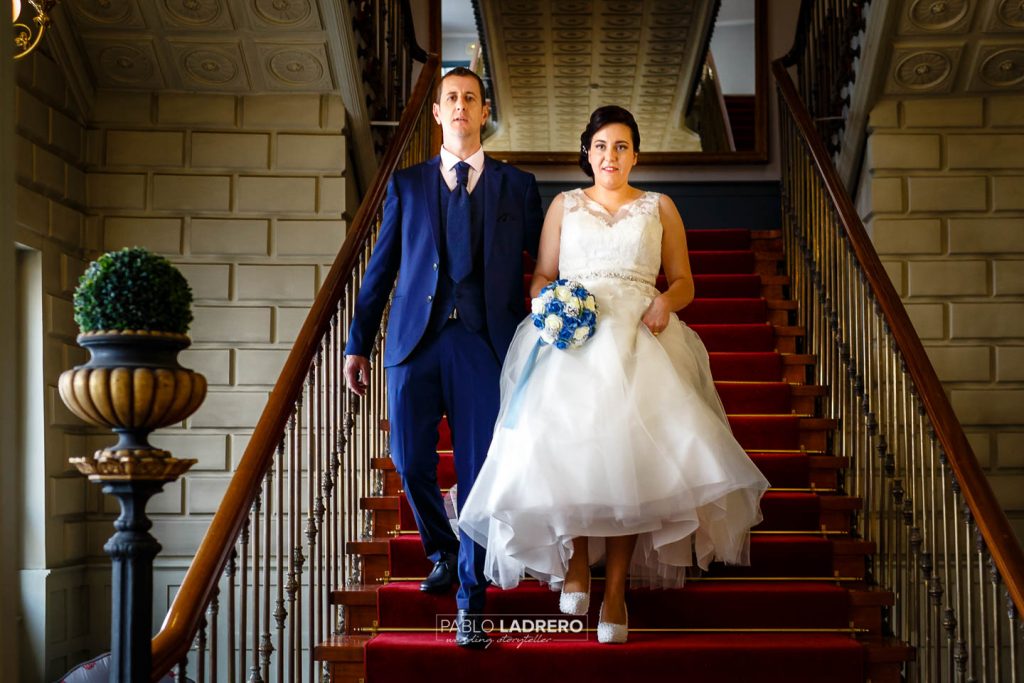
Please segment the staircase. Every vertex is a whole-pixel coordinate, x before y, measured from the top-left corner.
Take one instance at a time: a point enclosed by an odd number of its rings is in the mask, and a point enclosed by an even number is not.
[[[627,599],[630,612],[630,641],[624,646],[598,645],[594,636],[553,635],[530,643],[510,637],[481,653],[456,647],[449,634],[435,631],[437,616],[455,614],[454,594],[437,596],[419,592],[418,583],[431,568],[422,551],[413,517],[389,457],[374,457],[370,465],[383,475],[383,494],[363,497],[359,505],[373,516],[374,538],[348,542],[344,551],[361,559],[363,584],[331,592],[331,603],[343,608],[344,633],[319,644],[313,656],[329,666],[332,681],[468,680],[564,681],[583,674],[592,680],[634,680],[638,674],[672,676],[689,681],[899,681],[903,663],[914,656],[913,649],[887,635],[887,611],[894,601],[892,592],[873,587],[865,570],[876,545],[850,533],[862,500],[843,491],[847,457],[830,446],[837,421],[820,417],[819,406],[829,388],[808,383],[816,358],[800,352],[804,330],[791,324],[797,302],[785,298],[790,279],[781,273],[782,243],[780,232],[716,229],[687,231],[697,297],[679,316],[700,335],[710,354],[713,375],[736,437],[773,486],[762,499],[764,521],[752,531],[750,567],[713,566],[704,576],[692,575],[681,590],[631,590]],[[487,615],[558,615],[558,595],[532,580],[512,590],[488,589]],[[448,430],[440,424],[438,483],[445,489],[456,483]],[[601,583],[598,578],[588,626],[595,628]]]

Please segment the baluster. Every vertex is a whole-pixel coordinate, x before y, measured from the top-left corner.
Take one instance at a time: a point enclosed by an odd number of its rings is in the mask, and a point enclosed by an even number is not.
[[[302,550],[303,537],[302,512],[304,498],[302,485],[303,473],[308,477],[309,473],[308,467],[303,458],[303,405],[309,403],[304,393],[296,406],[296,432],[295,481],[293,509],[293,545],[292,552],[295,571],[295,600],[293,604],[293,645],[295,656],[291,681],[300,680],[302,668],[303,650],[303,570],[306,559]]]
[[[198,683],[205,683],[206,663],[207,633],[207,621],[204,616],[200,621],[197,637],[197,669]]]
[[[987,556],[987,550],[979,525],[975,525],[975,556],[977,563],[976,567],[978,579],[978,597],[977,604],[978,608],[977,617],[979,657],[979,672],[980,680],[985,681],[992,680],[989,674],[992,668],[990,660],[989,649],[988,619],[987,600],[985,586],[985,572]]]
[[[285,510],[284,487],[284,473],[286,454],[286,449],[292,424],[289,419],[289,424],[286,428],[286,433],[278,445],[276,461],[276,489],[277,507],[275,512],[276,530],[276,606],[274,614],[277,632],[276,682],[281,683],[285,680],[284,672],[285,656],[285,625],[288,614],[285,605],[285,566],[287,554],[285,543],[284,526]]]
[[[990,554],[988,560],[992,602],[992,630],[993,636],[992,640],[993,648],[992,662],[993,680],[999,681],[1003,680],[1001,675],[1002,665],[1002,639],[1000,613],[998,607],[1000,600],[999,590],[1001,582],[1001,578],[993,558]]]
[[[325,360],[323,343],[316,357],[315,372],[315,381],[317,428],[316,441],[317,445],[316,466],[316,478],[314,482],[314,490],[316,494],[315,523],[314,527],[316,546],[314,553],[317,577],[316,585],[317,589],[311,596],[315,602],[317,612],[315,638],[311,637],[311,647],[324,640],[324,609],[327,596],[324,580],[324,541],[323,536],[325,505],[324,490],[326,478],[325,470],[328,448],[326,440],[327,430],[325,419]],[[315,659],[311,655],[310,662]]]
[[[951,669],[957,682],[965,681],[968,647],[964,639],[965,631],[969,631],[969,626],[965,629],[964,622],[965,614],[969,615],[969,601],[965,595],[965,585],[962,573],[963,555],[961,551],[960,534],[961,526],[966,527],[966,521],[961,522],[960,515],[961,499],[959,481],[951,471],[950,478],[950,487],[952,491],[953,539],[953,556],[954,576],[956,591],[954,598],[950,601],[952,606],[959,611],[959,620],[953,614],[953,620],[956,630],[955,636],[957,640],[950,647],[952,659]]]
[[[219,658],[218,635],[219,628],[218,619],[219,613],[219,589],[215,588],[208,609],[208,615],[207,619],[210,626],[210,679],[211,683],[217,683],[218,679]]]
[[[966,629],[967,639],[966,663],[969,667],[965,672],[968,683],[973,683],[978,680],[975,675],[976,667],[979,660],[976,646],[975,631],[977,620],[975,594],[973,583],[973,552],[971,547],[976,529],[972,514],[965,498],[962,509],[967,523],[967,532],[965,536],[965,607],[963,613],[967,621]]]
[[[236,601],[235,582],[237,550],[233,547],[225,570],[228,581],[228,588],[227,593],[228,599],[227,622],[227,680],[233,682],[238,680],[235,669],[236,617],[235,605]]]
[[[325,521],[321,528],[322,546],[325,565],[325,579],[322,599],[326,610],[326,622],[322,622],[322,631],[329,635],[333,635],[334,614],[335,610],[331,603],[332,591],[336,588],[335,573],[337,550],[334,544],[334,502],[333,498],[334,476],[333,462],[336,455],[335,408],[337,393],[335,369],[334,346],[337,321],[333,315],[330,321],[330,327],[324,337],[324,395],[325,429],[324,437],[325,443],[325,471],[322,487],[325,511],[324,515]]]
[[[301,663],[301,551],[300,544],[301,532],[299,528],[301,511],[301,481],[302,473],[301,450],[301,426],[302,400],[301,393],[290,420],[289,429],[290,470],[289,475],[288,551],[289,571],[287,587],[289,612],[291,616],[289,627],[290,644],[288,648],[288,681],[298,680]]]
[[[271,640],[270,628],[271,608],[270,598],[271,588],[272,532],[273,496],[273,478],[275,463],[273,458],[266,473],[261,497],[265,500],[262,525],[263,531],[263,552],[260,557],[262,561],[262,621],[255,619],[262,629],[258,642],[254,635],[254,648],[258,649],[260,657],[260,674],[262,682],[270,682],[270,659],[274,650]],[[254,624],[254,634],[257,628]],[[258,596],[253,598],[258,601]],[[257,570],[257,564],[253,571]]]
[[[940,464],[939,470],[942,513],[942,553],[944,588],[947,593],[946,607],[943,613],[942,625],[945,631],[945,666],[950,681],[955,678],[955,662],[954,657],[955,635],[957,624],[955,607],[957,598],[956,594],[948,595],[954,588],[954,574],[950,564],[955,560],[955,549],[951,537],[955,532],[956,519],[951,519],[950,507],[954,505],[950,489],[947,485],[947,478],[953,478],[945,452],[940,446],[938,453]]]
[[[252,559],[252,607],[253,615],[251,627],[252,631],[252,661],[249,669],[250,674],[248,679],[250,683],[262,683],[259,665],[259,633],[260,615],[259,582],[261,529],[260,519],[261,505],[261,493],[257,493],[251,509],[251,533],[246,536],[251,537]],[[243,641],[242,655],[243,661],[247,652]],[[243,597],[245,589],[243,586]]]
[[[249,555],[248,550],[250,542],[250,526],[252,522],[252,512],[242,527],[239,543],[241,547],[239,553],[241,564],[239,573],[241,580],[239,592],[239,634],[238,667],[239,673],[243,675],[246,670],[246,660],[248,645],[247,639],[248,599],[248,563]]]
[[[1017,616],[1017,608],[1008,590],[1005,593],[1008,623],[1009,657],[1009,666],[1011,678],[1011,683],[1018,683],[1020,676],[1020,668],[1018,662],[1018,640],[1019,632]]]
[[[360,398],[352,392],[346,392],[346,420],[345,424],[346,446],[344,477],[346,499],[344,508],[347,513],[345,538],[348,543],[358,539],[357,518],[357,502],[355,502],[355,461],[358,445],[355,433],[360,405]],[[349,585],[356,586],[361,583],[360,562],[357,555],[349,558],[348,573],[346,579]],[[354,302],[358,288],[359,279],[354,279],[350,285],[351,295],[346,298],[346,315],[349,320],[354,313]]]
[[[307,603],[308,610],[307,625],[310,650],[310,655],[307,660],[308,680],[312,683],[315,679],[315,663],[312,653],[313,644],[317,634],[316,623],[316,589],[317,568],[316,525],[315,519],[316,509],[316,491],[319,442],[317,435],[319,426],[318,419],[316,385],[316,370],[318,363],[316,357],[308,371],[307,382],[308,399],[307,404],[307,449],[308,455],[306,496],[307,510],[305,530],[307,546],[307,559],[309,563]]]

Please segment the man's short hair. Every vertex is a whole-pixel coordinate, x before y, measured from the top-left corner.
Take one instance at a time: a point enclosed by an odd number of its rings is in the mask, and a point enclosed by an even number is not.
[[[475,72],[464,66],[456,66],[445,74],[442,77],[437,87],[435,100],[438,105],[441,101],[444,80],[450,76],[466,76],[474,78],[478,84],[482,104],[486,102],[486,95],[484,83],[479,75]]]

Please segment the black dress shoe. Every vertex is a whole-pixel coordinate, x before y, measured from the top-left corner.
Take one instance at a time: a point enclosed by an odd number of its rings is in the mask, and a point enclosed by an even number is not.
[[[429,593],[445,593],[449,592],[452,586],[457,580],[456,559],[452,556],[445,555],[435,564],[431,572],[420,585],[420,590]]]
[[[455,642],[458,646],[473,649],[486,649],[490,644],[490,638],[481,627],[480,616],[463,609],[457,610]]]

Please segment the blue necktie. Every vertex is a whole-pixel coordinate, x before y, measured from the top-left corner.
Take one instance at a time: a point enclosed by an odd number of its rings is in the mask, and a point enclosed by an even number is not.
[[[458,284],[472,272],[472,254],[470,225],[471,217],[468,187],[468,174],[470,166],[465,161],[460,161],[455,166],[457,182],[449,198],[446,229],[446,246],[449,275]]]

